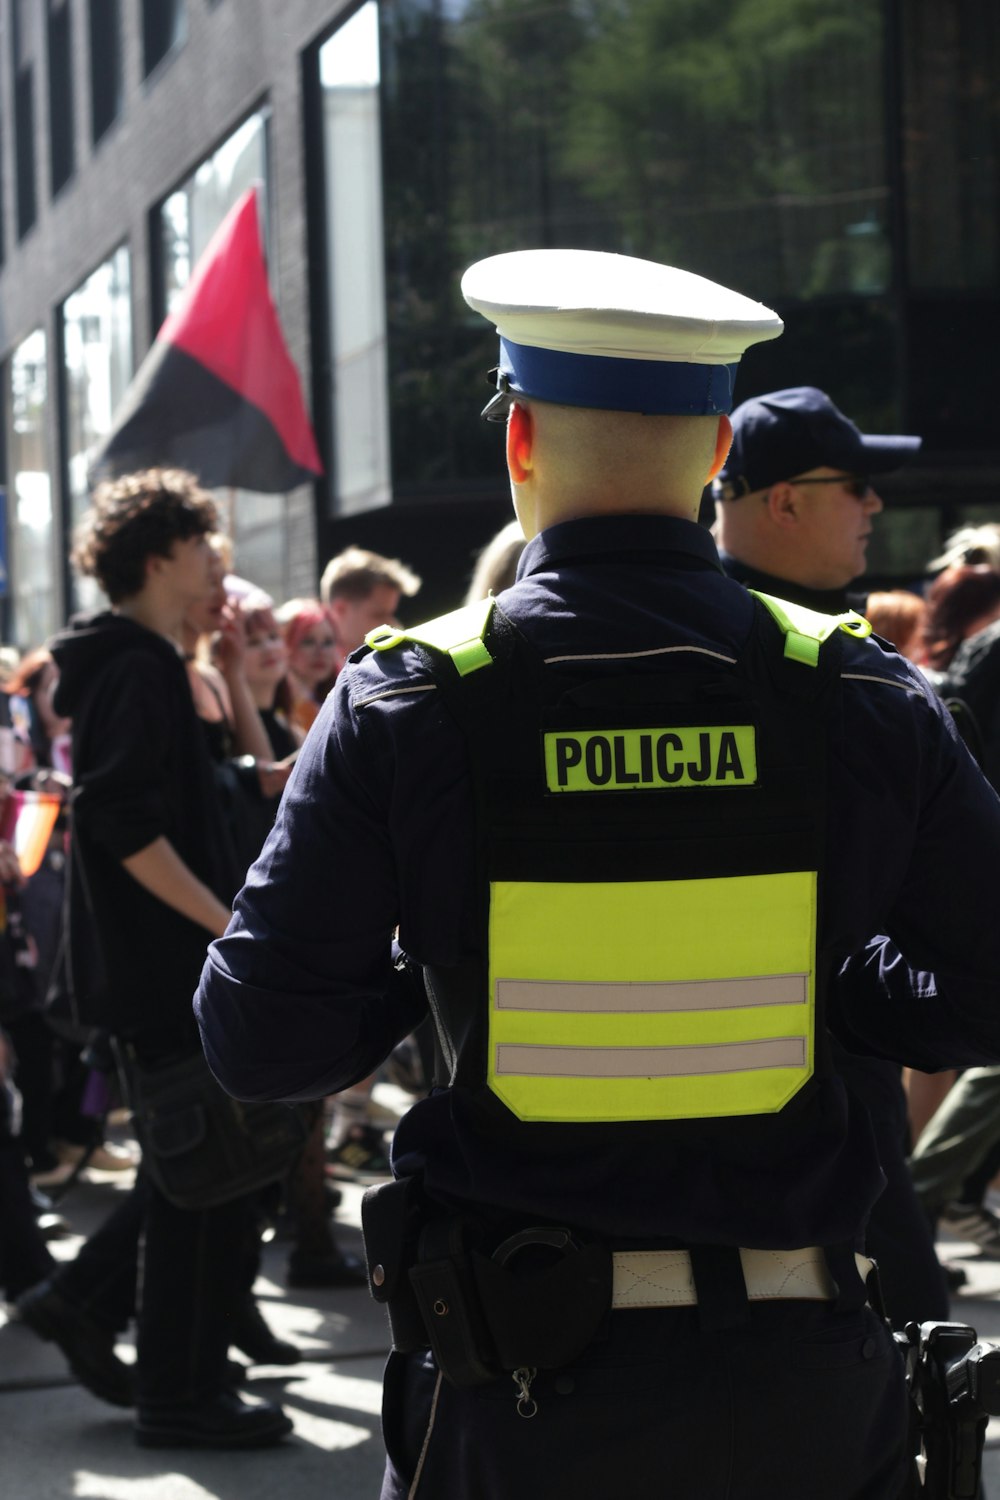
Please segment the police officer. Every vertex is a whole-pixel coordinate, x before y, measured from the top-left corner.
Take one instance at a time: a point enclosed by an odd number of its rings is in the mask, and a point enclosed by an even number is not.
[[[864,572],[873,519],[884,506],[871,478],[899,468],[919,450],[921,439],[915,436],[863,434],[819,388],[803,386],[768,393],[743,402],[732,414],[733,440],[727,459],[711,487],[716,504],[716,535],[725,571],[751,587],[771,591],[825,612],[836,613],[848,607],[848,586]]]
[[[503,417],[514,504],[528,540],[515,585],[497,598],[412,631],[378,630],[344,670],[298,763],[276,827],[205,967],[196,1004],[208,1058],[225,1086],[242,1098],[300,1098],[332,1092],[367,1074],[430,1009],[438,1038],[440,1083],[397,1128],[393,1182],[365,1202],[372,1291],[388,1304],[396,1345],[385,1376],[385,1498],[673,1495],[711,1500],[867,1500],[897,1494],[906,1474],[904,1374],[886,1330],[866,1301],[863,1225],[881,1184],[868,1124],[834,1071],[826,1038],[925,1067],[1000,1055],[1000,942],[990,892],[1000,838],[1000,806],[909,665],[863,637],[866,625],[756,598],[722,575],[712,537],[695,523],[702,487],[726,456],[733,376],[742,349],[781,330],[769,310],[684,271],[596,252],[536,251],[490,257],[465,273],[465,300],[500,328],[501,354],[489,415]],[[395,927],[408,960],[389,953]]]
[[[865,572],[868,540],[882,504],[871,477],[899,468],[919,450],[919,436],[863,434],[819,388],[807,386],[776,391],[747,400],[732,412],[733,440],[723,468],[711,485],[716,504],[716,535],[725,572],[746,585],[833,615],[865,600],[848,590]],[[883,1296],[894,1325],[901,1328],[909,1321],[944,1320],[949,1316],[947,1285],[935,1252],[931,1225],[917,1198],[907,1162],[909,1144],[906,1100],[899,1067],[881,1058],[858,1057],[848,1052],[838,1059],[839,1072],[869,1112],[886,1184],[873,1209],[867,1232],[867,1249],[878,1263]]]

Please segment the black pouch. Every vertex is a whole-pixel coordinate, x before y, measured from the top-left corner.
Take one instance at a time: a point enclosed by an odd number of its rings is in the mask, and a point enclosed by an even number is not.
[[[192,1054],[154,1067],[139,1061],[131,1048],[116,1047],[125,1098],[133,1112],[135,1131],[141,1147],[143,1170],[164,1196],[177,1207],[192,1210],[215,1207],[251,1193],[285,1176],[304,1147],[308,1129],[301,1108],[284,1104],[243,1104],[228,1096],[214,1078],[202,1053]]]
[[[418,1246],[418,1263],[409,1271],[410,1282],[435,1359],[445,1378],[460,1388],[491,1382],[501,1371],[480,1303],[470,1257],[470,1239],[477,1237],[474,1223],[456,1216],[433,1220],[425,1225]]]
[[[375,1185],[366,1191],[362,1200],[361,1216],[370,1292],[376,1301],[386,1306],[394,1351],[405,1354],[428,1346],[429,1340],[409,1279],[409,1270],[416,1259],[420,1230],[426,1213],[424,1196],[419,1178],[407,1177]]]
[[[521,1367],[558,1368],[578,1357],[599,1335],[611,1309],[613,1261],[610,1249],[603,1243],[578,1244],[567,1229],[549,1226],[525,1229],[500,1245],[490,1258],[473,1251],[471,1261],[479,1296],[501,1368],[510,1371]]]

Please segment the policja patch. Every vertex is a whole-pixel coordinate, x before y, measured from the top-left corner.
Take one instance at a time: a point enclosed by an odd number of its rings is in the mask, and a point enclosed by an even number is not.
[[[549,732],[544,735],[546,782],[549,792],[627,791],[706,786],[751,786],[757,782],[755,726],[745,724],[730,726],[692,726],[668,728]]]

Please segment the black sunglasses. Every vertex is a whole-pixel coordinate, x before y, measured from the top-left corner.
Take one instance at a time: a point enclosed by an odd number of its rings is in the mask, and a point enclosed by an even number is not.
[[[827,477],[817,477],[793,478],[787,482],[798,485],[837,484],[854,497],[859,500],[865,499],[871,491],[873,487],[869,477],[860,475],[838,475]]]
[[[495,394],[480,413],[482,420],[493,423],[505,423],[511,406],[515,398],[515,393],[510,390],[508,378],[497,366],[487,373],[486,379],[488,383],[495,388]]]

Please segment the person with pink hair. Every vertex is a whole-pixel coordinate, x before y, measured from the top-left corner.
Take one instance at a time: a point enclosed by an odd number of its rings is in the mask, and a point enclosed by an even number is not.
[[[288,601],[274,613],[281,628],[288,659],[287,678],[291,694],[290,718],[293,725],[305,732],[310,728],[331,685],[336,672],[336,636],[327,610],[319,600],[299,597]]]

